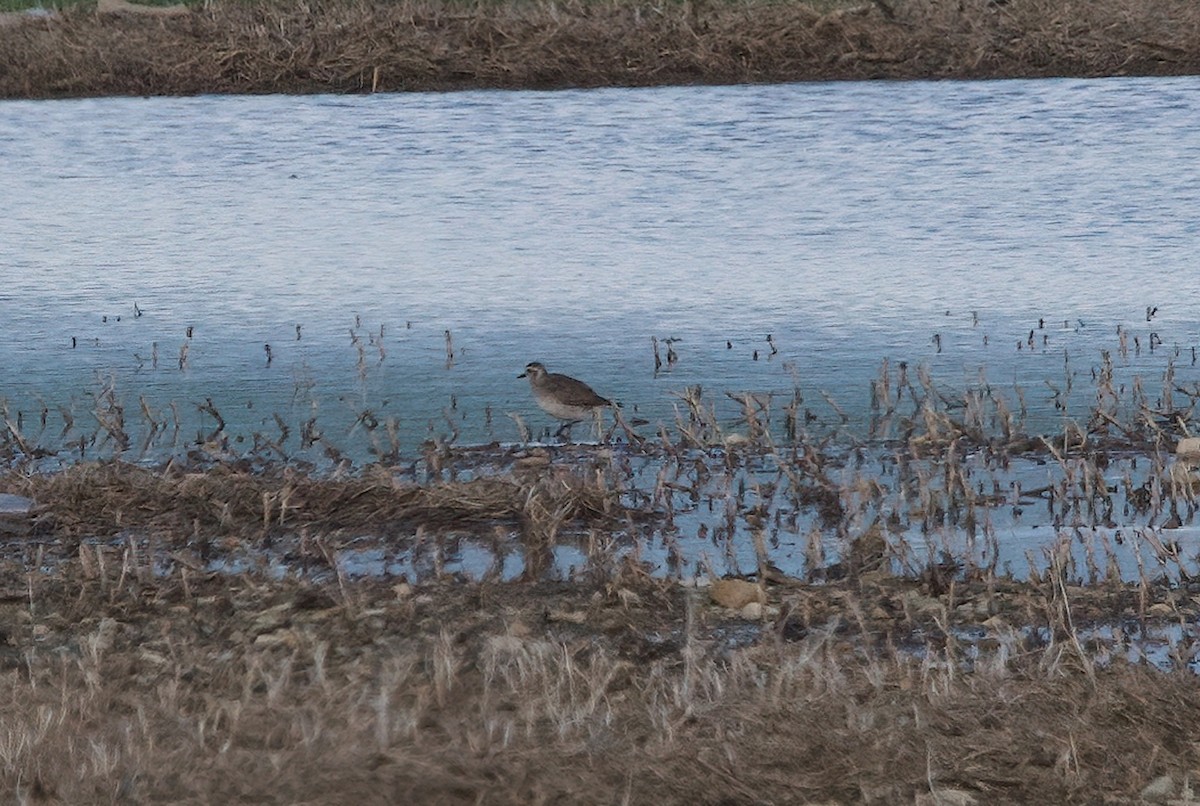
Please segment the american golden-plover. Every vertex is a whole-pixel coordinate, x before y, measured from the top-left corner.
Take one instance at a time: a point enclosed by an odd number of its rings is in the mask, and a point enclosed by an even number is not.
[[[570,429],[572,425],[598,413],[601,409],[614,406],[613,402],[600,396],[586,383],[562,374],[548,372],[543,364],[531,361],[517,378],[528,378],[535,403],[551,416],[564,422],[555,435],[560,436]]]

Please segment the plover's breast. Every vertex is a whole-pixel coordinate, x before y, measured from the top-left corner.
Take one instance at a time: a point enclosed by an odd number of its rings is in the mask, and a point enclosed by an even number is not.
[[[579,420],[587,418],[598,407],[574,405],[563,401],[551,391],[540,389],[534,389],[534,396],[536,404],[543,410],[555,418],[565,420]]]

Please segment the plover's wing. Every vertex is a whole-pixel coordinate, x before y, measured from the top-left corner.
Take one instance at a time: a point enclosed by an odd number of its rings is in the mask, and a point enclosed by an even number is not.
[[[569,376],[558,374],[548,374],[546,388],[561,404],[577,407],[591,408],[611,405],[611,401],[598,395],[590,386],[583,382]]]

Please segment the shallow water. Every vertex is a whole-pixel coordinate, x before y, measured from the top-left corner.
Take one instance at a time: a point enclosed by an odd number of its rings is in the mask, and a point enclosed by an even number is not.
[[[357,97],[219,97],[0,103],[0,198],[12,200],[0,222],[0,404],[28,445],[62,451],[66,461],[121,453],[127,459],[162,459],[210,441],[221,415],[232,452],[278,439],[273,458],[314,459],[331,447],[360,462],[391,448],[392,424],[401,463],[417,464],[422,440],[514,443],[551,427],[517,376],[530,359],[586,379],[651,436],[657,423],[674,421],[685,388],[700,384],[727,429],[743,428],[737,393],[771,396],[775,429],[781,407],[798,394],[805,428],[834,433],[836,450],[863,441],[872,423],[871,384],[887,360],[891,382],[926,367],[948,399],[984,383],[1034,430],[1054,431],[1095,404],[1095,376],[1107,352],[1118,389],[1140,380],[1151,401],[1169,386],[1197,389],[1200,289],[1191,281],[1200,207],[1199,79],[1184,78],[930,83],[924,82]],[[988,511],[990,543],[951,523],[905,523],[892,534],[898,570],[910,572],[944,552],[1003,574],[1042,573],[1056,547],[1065,547],[1073,578],[1090,581],[1089,558],[1113,556],[1125,580],[1196,573],[1200,540],[1190,508],[1177,530],[1137,514],[1079,523],[1020,498]],[[703,506],[679,496],[669,528],[618,537],[608,554],[639,556],[661,574],[744,573],[757,567],[753,544],[727,489],[710,491]],[[519,549],[472,535],[417,537],[340,536],[336,559],[342,574],[419,578],[443,572],[512,579],[524,570]],[[808,573],[813,532],[830,564],[873,509],[837,534],[796,512],[769,536],[770,558],[788,573]],[[212,571],[294,573],[294,557],[254,554],[216,559]],[[1049,472],[1035,462],[998,473],[981,464],[981,484],[1045,486]],[[564,534],[553,559],[562,576],[589,565],[588,535]],[[1153,542],[1176,543],[1183,562],[1158,568]],[[649,462],[631,481],[645,493],[655,489],[658,469]],[[100,423],[120,416],[129,434],[127,450]],[[772,468],[758,468],[725,483],[771,483]],[[1115,487],[1130,467],[1115,461],[1104,480]],[[1133,484],[1149,479],[1144,461]]]
[[[1156,380],[1174,355],[1182,384],[1196,382],[1191,350],[1200,340],[1193,269],[1200,184],[1200,139],[1195,136],[1200,79],[1184,78],[930,83],[926,82],[331,97],[214,97],[0,103],[0,197],[11,201],[0,221],[1,394],[29,431],[46,405],[48,441],[73,415],[79,432],[109,382],[132,425],[144,394],[153,415],[180,427],[163,448],[178,451],[211,430],[215,421],[197,409],[209,399],[234,431],[271,430],[277,412],[293,427],[316,416],[327,441],[352,451],[361,414],[397,418],[403,451],[433,434],[467,443],[520,438],[514,412],[538,430],[549,424],[516,376],[530,359],[581,377],[646,420],[672,419],[676,393],[693,383],[713,392],[801,392],[816,417],[835,420],[819,392],[826,390],[859,428],[867,418],[869,384],[883,359],[925,365],[952,388],[978,380],[1027,388],[1031,415],[1052,426],[1060,416],[1045,385],[1091,369],[1109,349],[1123,374]],[[673,338],[678,361],[656,375],[651,341]],[[1128,351],[1117,357],[1117,326],[1126,328]],[[450,331],[455,360],[447,364],[445,331]]]

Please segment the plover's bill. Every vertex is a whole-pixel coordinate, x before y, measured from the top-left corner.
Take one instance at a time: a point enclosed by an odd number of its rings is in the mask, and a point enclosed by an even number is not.
[[[594,414],[603,408],[613,406],[613,402],[600,396],[586,383],[562,374],[548,372],[542,363],[530,362],[518,378],[528,378],[536,404],[547,413],[564,422],[555,435],[560,435],[574,424]]]

